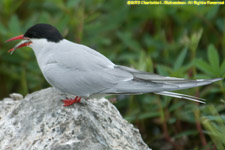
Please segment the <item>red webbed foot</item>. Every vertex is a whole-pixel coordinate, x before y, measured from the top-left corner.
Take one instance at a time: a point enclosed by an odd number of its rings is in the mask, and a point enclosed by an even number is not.
[[[64,104],[64,106],[69,106],[73,104],[74,103],[79,103],[81,99],[82,98],[77,96],[73,99],[68,99],[62,100]]]

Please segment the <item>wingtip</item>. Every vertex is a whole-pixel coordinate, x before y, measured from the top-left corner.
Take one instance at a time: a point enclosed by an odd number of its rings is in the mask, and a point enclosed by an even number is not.
[[[200,82],[204,81],[208,81],[206,82],[211,83],[219,81],[223,79],[224,78],[216,78],[212,79],[201,79],[195,80]]]
[[[211,80],[213,81],[211,82],[214,82],[222,80],[224,78],[216,78]]]

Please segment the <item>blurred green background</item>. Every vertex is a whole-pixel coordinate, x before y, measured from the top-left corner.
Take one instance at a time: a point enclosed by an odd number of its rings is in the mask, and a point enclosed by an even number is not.
[[[29,48],[23,48],[18,50],[12,55],[6,52],[16,44],[16,42],[6,43],[4,41],[10,38],[24,33],[27,28],[37,23],[48,23],[56,26],[66,39],[86,45],[99,51],[115,63],[132,67],[142,70],[156,73],[163,75],[193,79],[200,78],[225,78],[225,10],[224,6],[155,6],[127,6],[125,1],[87,0],[0,0],[0,98],[7,97],[10,93],[15,92],[25,95],[34,91],[49,87],[49,85],[44,79],[38,67],[33,51]],[[147,94],[135,96],[118,96],[115,104],[125,118],[139,129],[144,140],[152,149],[171,149],[182,150],[187,149],[198,150],[225,149],[225,88],[225,80],[207,86],[180,91],[179,92],[207,99],[206,105],[189,101],[151,94]]]

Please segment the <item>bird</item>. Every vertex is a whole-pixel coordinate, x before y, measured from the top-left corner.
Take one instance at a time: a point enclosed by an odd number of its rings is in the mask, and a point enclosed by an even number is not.
[[[196,87],[209,84],[221,80],[221,78],[192,80],[188,79],[164,76],[148,72],[138,70],[133,68],[115,64],[102,54],[95,50],[84,45],[72,42],[63,38],[57,28],[49,24],[40,23],[32,26],[23,34],[12,38],[6,41],[7,42],[15,40],[22,40],[13,48],[8,51],[12,53],[17,49],[26,46],[32,48],[36,57],[40,69],[44,77],[50,85],[63,92],[69,94],[74,95],[75,99],[70,99],[66,98],[62,100],[65,106],[69,106],[73,104],[81,101],[81,98],[85,99],[101,97],[109,95],[134,95],[148,93],[152,92],[156,94],[178,98],[204,103],[204,99],[188,95],[172,92],[173,91]]]

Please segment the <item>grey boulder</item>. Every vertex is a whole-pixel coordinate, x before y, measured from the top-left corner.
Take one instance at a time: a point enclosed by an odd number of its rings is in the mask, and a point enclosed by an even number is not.
[[[125,120],[121,116],[119,112],[114,105],[113,105],[106,99],[92,99],[86,100],[82,99],[80,104],[79,102],[68,107],[64,107],[61,99],[72,96],[66,95],[53,88],[48,88],[28,95],[24,98],[19,94],[12,94],[10,98],[6,98],[0,101],[0,149],[3,150],[150,150],[146,144],[144,143],[138,130]]]

